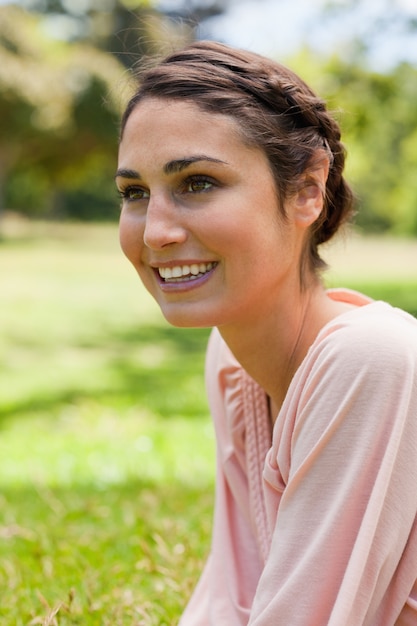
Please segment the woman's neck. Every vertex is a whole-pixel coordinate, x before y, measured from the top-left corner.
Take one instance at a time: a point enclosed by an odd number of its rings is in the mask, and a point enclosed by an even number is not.
[[[338,315],[346,311],[350,306],[330,299],[321,285],[317,285],[308,291],[300,293],[297,299],[278,306],[267,314],[263,311],[256,323],[252,322],[244,328],[235,326],[219,327],[219,331],[235,357],[252,378],[264,389],[271,401],[271,405],[277,413],[285,398],[288,388],[295,373],[322,327]]]

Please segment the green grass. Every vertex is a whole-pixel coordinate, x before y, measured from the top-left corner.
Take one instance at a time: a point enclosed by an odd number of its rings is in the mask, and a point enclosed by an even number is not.
[[[199,574],[208,548],[211,523],[214,444],[202,377],[207,331],[181,331],[168,327],[119,250],[115,226],[48,226],[10,223],[0,246],[0,291],[3,299],[0,309],[0,557],[0,625],[59,624],[105,625],[174,624]]]
[[[325,256],[330,265],[326,280],[329,286],[347,286],[367,294],[372,298],[385,300],[417,316],[417,239],[407,239],[383,237],[361,237],[357,233],[345,240],[341,239],[328,246]]]
[[[208,331],[169,328],[118,248],[116,226],[45,225],[8,220],[3,226],[3,238],[0,244],[0,591],[0,626],[27,626],[31,624],[141,626],[175,624],[198,577],[209,546],[213,493],[214,444],[202,377]],[[371,296],[384,298],[417,314],[416,241],[366,241],[359,238],[345,248],[340,245],[328,251],[335,268],[329,273],[328,282],[366,290]]]

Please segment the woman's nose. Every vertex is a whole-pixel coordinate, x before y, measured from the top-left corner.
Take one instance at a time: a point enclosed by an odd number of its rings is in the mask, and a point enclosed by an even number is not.
[[[160,249],[168,245],[176,243],[183,243],[186,238],[186,231],[181,222],[179,211],[176,207],[174,202],[166,198],[156,197],[151,197],[148,204],[143,239],[146,246],[152,249]]]

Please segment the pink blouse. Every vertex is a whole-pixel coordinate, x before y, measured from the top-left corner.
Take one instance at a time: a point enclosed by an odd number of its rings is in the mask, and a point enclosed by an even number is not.
[[[211,335],[207,356],[207,389],[217,437],[217,476],[215,510],[211,551],[200,580],[179,624],[184,626],[417,626],[417,319],[382,302],[373,302],[354,292],[336,290],[328,293],[335,299],[354,303],[361,306],[335,318],[321,330],[295,375],[271,433],[266,395],[238,364],[215,329]]]

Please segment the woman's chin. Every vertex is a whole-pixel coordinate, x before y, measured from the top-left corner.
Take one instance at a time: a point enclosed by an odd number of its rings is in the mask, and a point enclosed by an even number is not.
[[[169,324],[175,327],[182,328],[209,328],[217,325],[217,319],[215,315],[210,315],[209,312],[202,307],[192,307],[189,305],[181,306],[175,305],[177,306],[161,306],[161,310],[164,317]]]
[[[207,321],[197,320],[193,317],[183,316],[175,316],[167,315],[163,314],[165,319],[171,326],[179,328],[210,328],[216,325]]]

